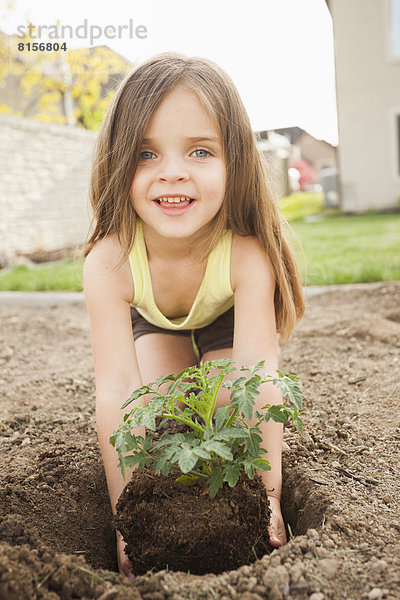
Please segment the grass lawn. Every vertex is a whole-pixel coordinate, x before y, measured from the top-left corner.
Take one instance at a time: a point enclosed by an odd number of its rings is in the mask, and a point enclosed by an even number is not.
[[[400,213],[381,215],[347,216],[328,217],[320,221],[312,222],[295,222],[291,224],[300,240],[306,257],[307,267],[307,285],[323,285],[395,280],[400,280]],[[299,251],[299,262],[301,266],[304,280],[304,271],[303,260]]]
[[[311,215],[322,214],[324,210],[324,204],[323,193],[295,192],[289,196],[282,198],[279,204],[280,209],[286,218],[290,221],[296,221]]]
[[[24,265],[19,265],[12,268],[0,271],[0,291],[26,291],[57,290],[82,291],[82,262],[68,259],[59,262],[46,265],[45,263],[31,267]]]
[[[380,215],[376,214],[369,214],[361,216],[340,216],[337,210],[326,210],[323,206],[323,198],[321,193],[307,193],[301,192],[282,199],[280,206],[283,213],[289,221],[304,250],[307,268],[304,267],[304,257],[296,242],[293,242],[305,282],[309,285],[323,285],[394,280],[400,280],[400,213]],[[78,291],[82,289],[82,262],[65,259],[59,263],[48,265],[43,264],[30,268],[22,265],[0,271],[0,290],[69,290]]]

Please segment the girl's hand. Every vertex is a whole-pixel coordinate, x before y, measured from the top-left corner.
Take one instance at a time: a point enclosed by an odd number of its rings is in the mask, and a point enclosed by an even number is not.
[[[283,545],[287,542],[285,527],[283,519],[281,512],[280,499],[276,498],[272,496],[268,496],[269,501],[271,510],[271,523],[268,529],[269,537],[268,544],[274,548],[278,548]]]
[[[117,555],[119,574],[124,575],[130,579],[134,579],[135,576],[132,570],[132,564],[128,557],[125,553],[125,548],[126,544],[123,540],[122,536],[118,530],[117,533]]]

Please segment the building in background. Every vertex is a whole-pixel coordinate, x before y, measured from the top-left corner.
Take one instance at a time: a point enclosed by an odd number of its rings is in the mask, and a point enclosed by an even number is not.
[[[321,169],[330,168],[336,168],[337,164],[336,147],[324,140],[316,138],[300,127],[287,127],[273,130],[278,134],[285,136],[290,142],[292,146],[291,160],[296,161],[302,159],[308,162],[314,168],[319,176]]]
[[[291,143],[286,137],[272,131],[262,131],[256,133],[257,143],[258,148],[265,157],[268,167],[268,172],[273,188],[273,195],[279,199],[289,194],[293,191],[290,184],[288,169],[291,155]]]
[[[339,133],[338,159],[341,185],[341,207],[343,213],[362,213],[369,210],[384,211],[397,210],[400,205],[400,0],[326,0],[332,16],[335,42],[336,85]]]
[[[303,191],[320,191],[324,185],[327,173],[332,178],[333,176],[334,194],[334,201],[330,200],[326,200],[326,204],[338,206],[339,190],[336,183],[338,175],[337,168],[337,148],[323,139],[317,139],[306,131],[297,126],[293,127],[282,128],[273,130],[275,133],[285,137],[291,144],[290,156],[288,161],[290,190],[294,191],[298,190]],[[294,183],[296,170],[298,184],[296,188]]]

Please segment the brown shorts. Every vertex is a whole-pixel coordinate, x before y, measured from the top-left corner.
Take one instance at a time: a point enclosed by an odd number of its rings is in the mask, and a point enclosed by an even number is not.
[[[133,334],[134,340],[145,334],[152,333],[162,333],[166,334],[190,337],[192,341],[194,351],[199,361],[207,351],[233,347],[234,315],[234,308],[233,306],[221,315],[210,324],[201,328],[190,330],[172,330],[161,328],[150,323],[143,317],[138,312],[135,308],[131,307],[131,317]]]

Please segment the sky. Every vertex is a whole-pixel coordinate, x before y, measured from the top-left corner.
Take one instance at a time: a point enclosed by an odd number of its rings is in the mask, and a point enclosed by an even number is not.
[[[7,11],[8,0],[0,0],[0,29],[9,34],[16,34],[18,25],[25,27],[29,21],[37,26],[70,25],[73,29],[74,40],[68,34],[63,38],[69,48],[90,47],[90,26],[96,35],[102,32],[102,37],[93,41],[92,45],[106,44],[135,64],[157,53],[169,50],[181,52],[190,56],[204,56],[219,64],[233,79],[245,104],[254,131],[294,126],[300,126],[316,137],[337,145],[337,123],[332,20],[324,0],[203,0],[197,3],[190,0],[116,0],[105,4],[92,0],[14,0],[14,10]],[[119,40],[104,37],[106,25],[114,26],[109,35],[118,33],[118,26],[123,26]],[[81,25],[82,40],[77,37],[76,28]],[[45,29],[40,41],[45,39]]]

